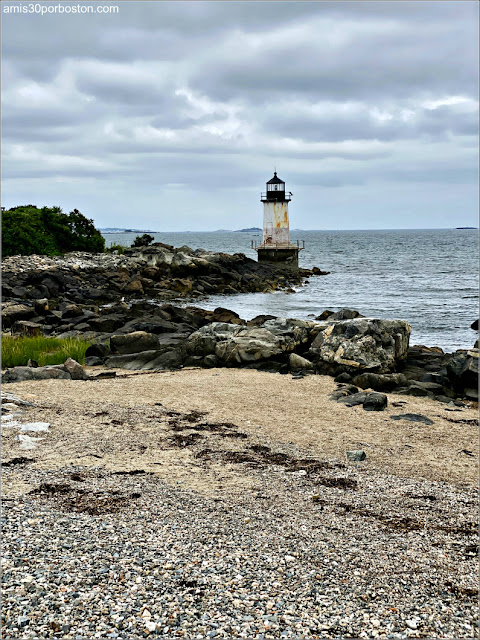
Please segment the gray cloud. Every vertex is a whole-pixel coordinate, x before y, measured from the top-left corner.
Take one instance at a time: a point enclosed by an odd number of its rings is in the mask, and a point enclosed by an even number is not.
[[[470,199],[471,215],[477,217],[476,183],[478,136],[478,4],[471,2],[360,2],[121,2],[118,15],[2,15],[2,161],[4,205],[40,198],[75,206],[109,226],[122,220],[129,227],[133,203],[153,202],[161,196],[162,206],[179,213],[165,222],[173,228],[233,227],[247,209],[259,216],[258,194],[276,164],[292,190],[299,186],[302,209],[296,226],[315,227],[317,200],[323,188],[343,202],[376,184],[378,210],[384,210],[392,188],[404,183],[410,201],[412,225],[436,226],[424,207],[427,189],[432,211],[441,209],[447,219],[449,202]],[[350,226],[350,206],[335,217],[338,227]],[[371,225],[379,216],[372,211]],[[111,194],[125,194],[118,201]]]

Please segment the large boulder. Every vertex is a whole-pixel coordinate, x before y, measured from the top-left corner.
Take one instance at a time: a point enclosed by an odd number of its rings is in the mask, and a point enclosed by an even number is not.
[[[298,348],[303,349],[307,347],[319,333],[320,329],[319,324],[315,322],[289,318],[276,318],[265,321],[262,326],[270,331],[275,335],[281,337],[281,336],[290,338],[294,343],[294,349]]]
[[[448,378],[451,382],[453,389],[459,394],[475,400],[478,399],[478,349],[473,349],[469,350],[459,350],[454,353],[448,361],[446,366]]]
[[[239,325],[245,325],[246,321],[240,318],[240,317],[237,313],[227,309],[219,307],[213,311],[211,319],[214,322],[220,322]]]
[[[110,347],[113,354],[127,354],[138,353],[144,351],[157,349],[159,344],[159,336],[143,331],[135,331],[130,333],[122,335],[113,335],[110,339]]]
[[[407,378],[401,373],[386,374],[362,373],[353,378],[352,383],[353,384],[363,389],[369,388],[378,391],[384,391],[388,392],[393,390],[398,387],[402,387],[407,385]]]
[[[69,357],[65,362],[63,366],[65,371],[69,374],[72,380],[85,380],[89,379],[89,377],[82,365],[73,359]]]
[[[63,365],[55,365],[35,368],[26,366],[19,366],[8,369],[5,372],[2,376],[2,383],[19,382],[30,380],[62,379],[71,380],[71,375],[64,369]]]
[[[316,320],[325,320],[328,318],[329,321],[336,320],[334,321],[341,320],[353,319],[359,317],[365,317],[356,310],[345,308],[343,308],[336,312],[328,310],[323,311],[320,315],[316,317]]]
[[[226,340],[217,342],[215,349],[215,354],[222,363],[228,366],[234,366],[272,358],[281,354],[286,351],[293,351],[293,344],[287,339],[283,339],[276,336],[271,332],[264,328],[253,328],[239,329]]]
[[[295,353],[291,353],[289,356],[289,369],[291,372],[306,371],[310,371],[314,369],[313,363],[305,358]]]
[[[189,337],[186,344],[187,353],[192,356],[205,356],[215,354],[222,365],[230,366],[247,365],[256,362],[281,357],[293,352],[297,349],[306,349],[318,330],[318,325],[313,322],[291,319],[278,318],[268,320],[261,326],[244,327],[227,323],[215,322],[200,328]]]
[[[22,304],[17,304],[8,302],[2,305],[2,324],[4,329],[10,328],[15,322],[23,320],[28,320],[36,315],[35,307]]]
[[[184,349],[159,350],[150,350],[132,354],[127,354],[115,355],[108,357],[105,361],[106,368],[119,368],[131,370],[155,370],[176,369],[183,366],[184,358]]]
[[[97,332],[102,332],[109,333],[113,332],[121,327],[128,321],[128,317],[116,314],[111,314],[102,316],[89,319],[88,323],[93,330]]]
[[[337,374],[343,371],[351,373],[369,372],[380,373],[386,373],[394,370],[397,364],[406,358],[411,330],[411,326],[405,320],[362,318],[356,318],[351,320],[335,321],[326,320],[318,325],[318,334],[311,345],[308,356],[316,363],[318,371],[329,374]]]
[[[200,356],[204,357],[210,355],[214,355],[217,342],[229,340],[232,335],[239,330],[239,326],[226,323],[215,322],[204,326],[190,335],[186,342],[186,352],[191,356]]]

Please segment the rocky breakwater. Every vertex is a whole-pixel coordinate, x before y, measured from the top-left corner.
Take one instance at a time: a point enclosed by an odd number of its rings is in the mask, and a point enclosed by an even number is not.
[[[169,359],[175,359],[177,366],[224,367],[244,367],[276,372],[303,375],[310,373],[339,374],[348,370],[357,373],[368,371],[392,372],[407,355],[410,326],[405,321],[372,319],[333,321],[326,325],[315,321],[259,316],[247,322],[225,309],[218,309],[212,314],[190,307],[182,312],[190,314],[190,325],[184,324],[186,333],[182,334],[169,332],[159,335],[146,331],[128,332],[126,325],[121,333],[110,336],[108,354],[104,352],[102,362],[108,367],[124,366],[128,368],[154,369],[163,364],[165,353],[170,353]],[[138,328],[146,326],[144,322],[129,326]],[[91,348],[99,353],[106,345]],[[192,325],[196,321],[197,329],[192,331]]]
[[[248,258],[243,254],[214,253],[200,249],[193,250],[186,246],[178,248],[160,243],[151,246],[127,249],[123,255],[73,252],[60,257],[33,256],[15,256],[6,258],[3,262],[2,301],[33,307],[33,301],[45,299],[50,301],[50,309],[53,301],[67,300],[77,304],[87,304],[116,301],[122,298],[131,299],[146,296],[163,300],[187,296],[196,297],[207,294],[268,291],[288,288],[303,281],[306,277],[327,274],[318,269],[281,270],[273,265],[264,265]],[[6,308],[7,318],[11,315]]]
[[[152,307],[140,307],[146,298],[162,303],[175,299],[196,298],[207,294],[268,291],[288,288],[300,283],[308,276],[326,274],[316,268],[310,270],[282,271],[272,265],[261,265],[242,254],[229,255],[182,247],[177,249],[157,242],[154,246],[126,250],[125,255],[80,253],[74,252],[60,257],[34,256],[20,256],[8,257],[3,261],[2,300],[2,312],[3,328],[16,333],[55,335],[83,335],[87,337],[107,337],[116,331],[151,330],[145,327],[133,326],[122,329],[130,321],[136,321],[140,315],[147,321],[154,318],[156,327],[152,333],[168,332],[169,328],[159,329],[159,317],[169,323],[172,315]],[[190,326],[190,333],[200,326],[195,320]],[[225,318],[212,316],[210,320],[221,320]]]
[[[90,318],[90,330],[82,333],[93,342],[86,352],[86,365],[100,365],[109,369],[152,370],[177,369],[184,367],[240,367],[279,373],[290,373],[297,378],[316,373],[334,376],[339,386],[334,399],[354,404],[365,401],[365,392],[389,392],[429,397],[445,402],[457,399],[478,400],[478,349],[460,350],[450,355],[435,347],[409,346],[411,328],[407,321],[360,317],[357,311],[343,310],[323,320],[315,321],[259,316],[247,322],[231,311],[221,308],[210,311],[191,306],[182,308],[168,304],[160,305],[145,301],[138,301],[128,305],[122,303],[109,307],[107,315]],[[12,368],[3,375],[3,382],[13,381],[17,375]],[[379,397],[370,395],[375,407],[385,408],[385,400]],[[28,379],[45,375],[38,370],[29,372],[19,372]],[[75,328],[60,335],[77,335],[81,332]],[[52,369],[52,375],[62,377],[60,372]]]

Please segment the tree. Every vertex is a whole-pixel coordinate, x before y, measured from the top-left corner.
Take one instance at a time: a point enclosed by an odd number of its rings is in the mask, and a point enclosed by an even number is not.
[[[137,236],[131,246],[134,247],[148,246],[150,244],[154,241],[154,237],[148,234],[144,234],[141,236]]]
[[[73,250],[95,252],[103,252],[105,248],[105,240],[99,231],[95,227],[92,219],[88,219],[75,208],[68,216],[68,224],[70,228],[75,248],[70,249]]]
[[[2,212],[2,246],[3,256],[40,254],[47,255],[59,255],[73,250],[95,252],[103,252],[105,245],[105,240],[98,230],[94,227],[93,220],[88,219],[76,209],[69,214],[64,214],[60,207],[44,207],[40,209],[33,205],[22,205]]]

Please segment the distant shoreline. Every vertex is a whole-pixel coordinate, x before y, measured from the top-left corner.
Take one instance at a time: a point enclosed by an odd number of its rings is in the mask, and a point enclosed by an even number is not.
[[[102,233],[102,235],[115,234],[115,235],[125,233],[125,234],[136,233],[163,233],[159,231],[145,230],[126,230],[110,231],[106,231],[102,229],[99,229],[100,233]]]
[[[452,228],[451,227],[441,228],[417,228],[403,229],[399,228],[391,229],[298,229],[300,228],[290,229],[294,232],[359,232],[363,233],[370,232],[391,231],[438,231],[471,230],[478,230],[478,227],[468,226]],[[222,233],[259,232],[263,230],[258,228],[231,230],[226,229],[206,230],[199,230],[195,231],[189,230],[164,231],[142,230],[129,230],[107,231],[100,228],[98,230],[104,235],[138,233],[174,234],[211,233]]]

